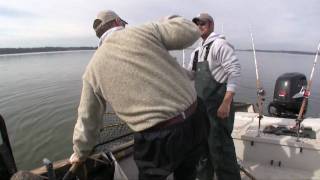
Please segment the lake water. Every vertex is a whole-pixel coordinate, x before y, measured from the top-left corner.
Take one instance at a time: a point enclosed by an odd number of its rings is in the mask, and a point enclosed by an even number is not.
[[[31,54],[0,56],[0,111],[6,122],[16,162],[19,169],[24,169],[28,170],[42,165],[42,159],[45,157],[53,161],[68,158],[72,151],[72,137],[82,85],[81,78],[85,68],[94,52],[92,51],[81,51],[77,52],[64,52]],[[307,55],[272,53],[257,53],[258,64],[260,72],[261,81],[267,94],[266,99],[266,105],[272,100],[274,85],[276,78],[284,72],[300,72],[306,74],[307,78],[309,77],[313,62],[315,56]],[[234,100],[254,103],[256,102],[256,83],[253,56],[251,52],[237,52],[239,58],[242,66],[242,73],[241,84]],[[315,72],[307,116],[319,116],[320,95],[318,90],[320,87],[320,71],[318,65]],[[182,58],[182,52],[172,52],[180,62]],[[187,52],[187,58],[191,52]]]

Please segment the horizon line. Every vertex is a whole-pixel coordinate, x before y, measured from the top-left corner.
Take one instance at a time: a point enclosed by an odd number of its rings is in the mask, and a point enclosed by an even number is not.
[[[8,48],[0,48],[0,53],[1,55],[10,54],[32,53],[37,52],[46,52],[59,51],[78,50],[93,50],[97,49],[97,46],[44,46],[42,47],[28,47]],[[297,50],[282,50],[262,49],[256,49],[257,52],[261,52],[278,53],[300,54],[303,54],[314,55],[315,53],[316,52]],[[238,48],[234,50],[237,51],[254,51],[251,49],[238,49]],[[185,48],[185,50],[193,50],[196,48],[192,48],[188,47],[190,48]]]

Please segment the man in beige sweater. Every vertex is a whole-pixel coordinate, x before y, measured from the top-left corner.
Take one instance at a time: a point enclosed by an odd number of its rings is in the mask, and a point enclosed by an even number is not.
[[[102,125],[102,118],[106,108],[106,102],[110,103],[117,116],[127,124],[135,133],[134,156],[139,172],[139,179],[165,179],[170,173],[174,174],[175,179],[195,179],[195,168],[200,156],[204,151],[207,135],[208,121],[202,102],[198,100],[193,84],[189,79],[187,73],[169,53],[169,50],[177,50],[185,48],[193,44],[200,36],[199,30],[192,22],[181,17],[174,16],[161,21],[147,23],[140,26],[123,28],[113,31],[105,38],[93,56],[83,76],[83,88],[78,113],[78,117],[73,136],[73,147],[74,153],[70,159],[71,163],[78,163],[86,159],[97,142],[99,131]],[[101,18],[100,23],[106,23],[105,19]],[[95,23],[94,27],[100,26]]]

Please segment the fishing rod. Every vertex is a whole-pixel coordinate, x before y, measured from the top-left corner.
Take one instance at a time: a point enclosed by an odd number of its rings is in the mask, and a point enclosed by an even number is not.
[[[303,100],[300,109],[299,114],[296,121],[296,125],[297,141],[299,141],[300,135],[301,124],[304,119],[303,118],[304,114],[307,104],[308,99],[310,95],[311,88],[313,77],[314,72],[317,61],[320,48],[320,44],[319,42],[317,49],[313,65],[311,72],[310,77],[308,81],[306,91],[305,89],[303,96]]]
[[[257,97],[258,103],[259,117],[258,115],[259,121],[258,128],[258,132],[257,136],[259,137],[260,136],[260,132],[261,120],[263,117],[263,104],[265,92],[262,87],[260,83],[259,73],[258,68],[256,54],[253,35],[251,28],[250,26],[250,30],[252,46],[254,57],[255,67],[256,75],[256,79]]]

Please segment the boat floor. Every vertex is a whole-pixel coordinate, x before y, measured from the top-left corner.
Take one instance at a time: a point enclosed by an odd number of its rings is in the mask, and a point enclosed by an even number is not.
[[[133,159],[133,157],[132,155],[124,158],[119,161],[119,164],[124,172],[128,178],[128,180],[137,180],[138,178],[138,169]],[[258,170],[265,171],[259,167],[258,168],[254,165],[249,167],[251,168],[249,169],[255,169],[254,170],[254,171]],[[241,173],[241,179],[245,180],[248,179],[244,173]],[[173,180],[173,176],[172,174],[166,179],[169,180]],[[273,172],[270,172],[269,174],[271,174],[271,176]],[[268,173],[266,173],[264,174],[267,175],[268,175]],[[297,176],[292,176],[293,177],[299,177]],[[252,172],[249,170],[250,174]],[[270,176],[265,176],[268,177],[272,177]],[[278,178],[274,178],[272,179],[276,179]],[[293,179],[295,178],[292,178],[289,180]],[[290,176],[288,176],[288,177],[292,177]],[[301,172],[296,172],[299,173]]]
[[[312,173],[306,171],[295,169],[289,169],[280,167],[276,167],[266,166],[258,164],[251,162],[247,162],[244,166],[248,172],[259,180],[259,179],[280,180],[278,179],[285,180],[306,180],[310,180],[314,179],[315,180]],[[119,163],[129,180],[137,180],[138,178],[138,170],[136,165],[133,159],[133,156],[128,156],[120,161]],[[244,180],[249,180],[251,179],[243,174],[241,174],[241,179]],[[171,175],[166,179],[169,180],[173,180],[173,176]],[[305,179],[307,178],[305,177],[311,177],[309,178]]]
[[[119,161],[120,166],[128,178],[130,180],[138,179],[138,170],[136,165],[133,159],[133,156],[128,156],[124,158]]]
[[[130,156],[128,156],[120,160],[119,163],[122,169],[128,178],[128,180],[137,180],[138,178],[138,169],[132,155]],[[173,180],[173,176],[171,175],[166,179],[169,180]]]

